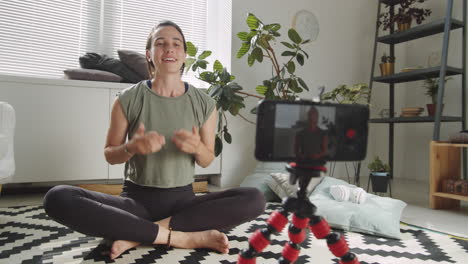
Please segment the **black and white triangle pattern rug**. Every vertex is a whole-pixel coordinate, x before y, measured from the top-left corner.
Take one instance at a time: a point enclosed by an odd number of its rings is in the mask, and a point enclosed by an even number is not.
[[[102,263],[148,264],[152,263],[165,264],[193,264],[197,263],[208,264],[217,263],[228,264],[236,262],[239,251],[247,247],[250,234],[259,228],[265,227],[265,221],[273,210],[279,208],[280,204],[269,203],[264,214],[255,220],[241,225],[227,232],[231,248],[229,254],[220,254],[204,249],[193,250],[175,249],[169,249],[159,246],[143,246],[127,251],[114,261],[101,254],[110,248],[101,238],[90,237],[73,231],[51,220],[45,213],[42,206],[28,206],[0,208],[0,263]],[[345,236],[353,253],[357,254],[361,264],[404,264],[408,263],[415,264],[423,263],[427,264],[438,263],[468,263],[468,240],[429,230],[403,224],[401,226],[402,240],[387,239],[357,233],[345,232]],[[337,264],[338,260],[329,251],[324,240],[317,240],[310,234],[302,245],[300,257],[295,263]],[[276,263],[281,255],[283,245],[287,239],[287,228],[280,234],[272,237],[272,242],[257,259],[257,263],[265,264]]]

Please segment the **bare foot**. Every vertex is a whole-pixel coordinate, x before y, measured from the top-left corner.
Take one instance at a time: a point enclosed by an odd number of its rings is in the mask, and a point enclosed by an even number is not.
[[[179,248],[193,249],[196,248],[209,248],[217,251],[224,254],[229,252],[229,245],[227,236],[223,233],[216,230],[206,230],[208,231],[194,232],[181,232],[173,231],[172,235],[174,239],[171,239],[171,246]]]
[[[142,243],[132,241],[122,240],[117,240],[113,242],[109,255],[112,260],[116,258],[121,255],[121,254],[127,250],[135,247],[141,244]]]

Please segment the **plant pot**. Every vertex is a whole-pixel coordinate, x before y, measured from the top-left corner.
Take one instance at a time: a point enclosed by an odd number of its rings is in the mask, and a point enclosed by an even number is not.
[[[371,172],[370,176],[371,180],[372,191],[375,192],[383,192],[383,193],[387,192],[390,177],[389,173],[385,172]]]
[[[435,116],[436,108],[436,104],[427,104],[426,107],[427,107],[428,115],[431,116]],[[442,106],[442,110],[443,112],[444,105],[443,103]]]
[[[394,63],[390,63],[386,62],[388,63],[380,63],[381,76],[385,76],[394,74]]]
[[[398,30],[399,32],[407,30],[410,28],[411,28],[411,21],[409,22],[401,23],[397,23]]]

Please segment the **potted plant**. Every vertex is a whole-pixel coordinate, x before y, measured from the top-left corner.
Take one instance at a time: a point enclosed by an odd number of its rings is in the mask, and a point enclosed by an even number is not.
[[[381,58],[381,62],[379,66],[380,66],[381,74],[383,76],[385,76],[394,74],[394,70],[395,58],[394,56],[388,56],[384,53],[382,57]]]
[[[431,15],[432,11],[430,9],[426,9],[418,7],[414,7],[416,3],[423,3],[428,0],[396,0],[398,1],[393,1],[392,5],[399,5],[398,10],[395,14],[391,15],[389,10],[381,14],[378,23],[379,28],[383,24],[383,30],[387,30],[389,28],[395,23],[397,23],[398,29],[400,31],[406,30],[410,28],[412,21],[415,20],[417,24],[421,24],[427,17]],[[386,4],[386,8],[394,8],[390,5]]]
[[[205,59],[211,55],[212,51],[205,51],[198,53],[198,49],[191,43],[187,42],[187,57],[185,65],[185,71],[193,70],[198,78],[210,84],[207,93],[216,100],[218,112],[218,123],[215,144],[215,153],[217,157],[221,152],[223,147],[223,139],[228,143],[232,143],[232,137],[228,129],[226,111],[235,116],[239,116],[248,122],[253,123],[243,116],[239,111],[245,107],[244,98],[249,97],[260,99],[274,99],[293,100],[297,98],[299,93],[309,89],[305,82],[296,73],[296,61],[301,67],[309,56],[300,46],[309,42],[309,40],[303,40],[297,32],[292,28],[288,30],[288,37],[290,41],[281,41],[281,43],[287,49],[280,54],[286,59],[285,63],[279,63],[277,53],[274,48],[276,39],[281,36],[279,32],[281,25],[277,23],[265,24],[253,14],[249,13],[246,22],[250,32],[240,32],[236,35],[242,40],[242,45],[237,54],[237,59],[247,55],[247,62],[249,67],[253,66],[255,62],[262,63],[264,58],[268,59],[271,63],[272,71],[272,77],[263,81],[256,89],[258,95],[244,92],[242,87],[234,81],[235,77],[229,73],[217,59],[214,63],[211,71],[206,69],[209,62]],[[256,107],[251,110],[252,114],[256,112]]]
[[[424,86],[426,90],[426,91],[425,95],[429,96],[432,100],[432,104],[427,104],[428,115],[430,116],[434,116],[437,103],[438,94],[439,86],[439,78],[428,78],[424,80]],[[445,81],[446,82],[452,78],[446,78]],[[443,103],[441,106],[443,111]]]
[[[370,179],[372,186],[373,193],[374,192],[387,192],[388,183],[390,176],[390,166],[386,163],[385,163],[377,156],[376,155],[374,159],[368,166],[369,171],[370,169]]]
[[[337,103],[348,104],[362,104],[369,105],[368,101],[370,93],[370,89],[366,83],[353,84],[355,85],[349,86],[344,84],[340,85],[331,91],[321,95],[321,101],[336,101]]]

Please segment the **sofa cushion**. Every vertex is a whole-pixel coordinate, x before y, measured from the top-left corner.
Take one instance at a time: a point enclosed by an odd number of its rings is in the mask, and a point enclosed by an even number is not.
[[[119,82],[123,80],[124,79],[120,76],[116,74],[110,72],[92,69],[84,69],[79,68],[75,69],[70,69],[64,70],[65,77],[68,79],[79,80],[101,81],[112,82]]]
[[[134,51],[128,50],[118,50],[119,60],[123,63],[129,68],[136,73],[143,79],[149,79],[149,74],[147,68],[147,63],[146,56],[143,54]]]

